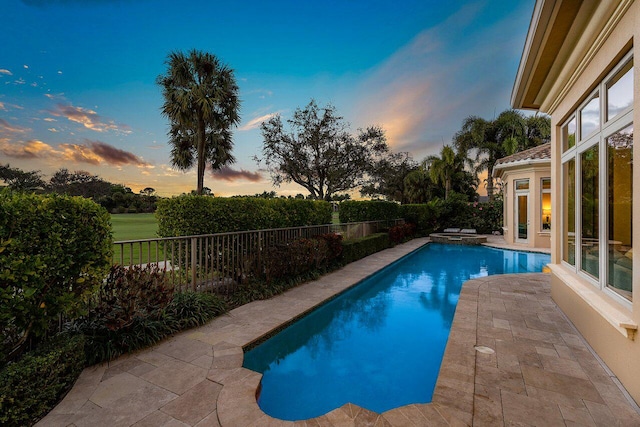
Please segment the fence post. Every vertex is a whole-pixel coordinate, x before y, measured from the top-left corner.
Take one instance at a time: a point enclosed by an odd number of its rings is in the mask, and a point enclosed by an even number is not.
[[[191,263],[192,287],[194,291],[196,290],[197,272],[197,261],[196,263],[197,251],[196,245],[197,243],[197,238],[192,236],[191,241]]]

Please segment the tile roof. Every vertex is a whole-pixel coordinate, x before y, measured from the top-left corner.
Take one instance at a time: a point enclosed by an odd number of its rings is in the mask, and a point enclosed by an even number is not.
[[[501,165],[505,165],[511,163],[519,163],[532,160],[551,160],[551,143],[549,142],[533,148],[516,153],[512,155],[501,158],[496,161],[495,166]]]

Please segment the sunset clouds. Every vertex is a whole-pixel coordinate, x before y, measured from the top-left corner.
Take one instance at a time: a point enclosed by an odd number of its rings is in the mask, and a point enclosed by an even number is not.
[[[382,125],[394,150],[414,152],[420,157],[437,152],[443,144],[448,144],[466,116],[473,115],[491,118],[495,111],[500,112],[508,107],[508,96],[514,76],[518,53],[521,49],[521,41],[514,42],[513,38],[504,37],[518,21],[508,15],[489,26],[479,24],[480,20],[489,15],[491,7],[483,3],[468,3],[437,25],[424,30],[375,69],[363,83],[357,109],[361,121]],[[517,11],[517,17],[522,20],[527,17],[521,6]]]
[[[153,166],[132,153],[112,146],[103,142],[86,140],[82,144],[70,143],[63,143],[55,147],[42,141],[34,139],[22,142],[13,142],[8,138],[0,138],[0,153],[8,158],[23,159],[34,159],[39,158],[56,159],[60,161],[76,163],[80,164],[121,166],[126,165],[148,168]]]
[[[1,118],[0,119],[0,134],[22,134],[27,132],[31,130],[31,129],[23,127],[17,125],[13,125]]]
[[[326,3],[273,1],[215,2],[192,0],[166,14],[166,7],[149,7],[149,2],[113,0],[26,0],[3,2],[3,15],[8,17],[0,62],[0,162],[26,170],[39,170],[49,176],[62,167],[84,169],[107,180],[140,189],[151,186],[163,197],[190,191],[196,186],[195,170],[172,171],[168,120],[161,115],[162,95],[155,78],[166,71],[165,61],[170,50],[197,47],[215,54],[234,71],[242,103],[239,126],[233,129],[233,155],[238,163],[215,173],[206,172],[205,184],[217,195],[257,194],[274,189],[267,175],[252,159],[262,151],[261,124],[279,113],[288,118],[291,112],[315,99],[321,105],[332,104],[353,130],[375,124],[384,128],[393,151],[409,151],[416,160],[438,152],[443,143],[449,143],[465,117],[472,114],[489,119],[506,108],[533,7],[531,0],[475,0],[471,2],[444,2],[440,0],[416,0],[396,2],[351,1]],[[293,183],[278,187],[278,194],[295,194],[306,191]],[[166,32],[178,22],[189,22],[178,31]]]
[[[71,105],[57,104],[55,109],[49,111],[50,114],[57,117],[63,117],[73,122],[83,125],[86,128],[98,132],[116,131],[124,133],[131,133],[130,128],[126,125],[117,124],[112,120],[105,120],[92,110],[79,107],[75,107]]]
[[[211,176],[215,179],[222,180],[230,182],[241,180],[252,182],[260,182],[263,178],[261,174],[257,172],[253,172],[247,171],[243,169],[239,170],[236,170],[230,167],[224,167],[217,171],[212,171]]]

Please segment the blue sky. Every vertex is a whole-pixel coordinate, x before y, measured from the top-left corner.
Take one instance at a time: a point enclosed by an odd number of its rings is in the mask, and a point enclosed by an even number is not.
[[[304,106],[313,98],[320,104],[332,103],[353,129],[377,124],[384,128],[393,151],[409,151],[417,161],[437,152],[450,140],[464,118],[472,114],[490,119],[509,106],[509,98],[534,4],[533,0],[490,0],[471,2],[431,0],[264,1],[46,0],[4,0],[0,23],[5,38],[0,51],[0,163],[27,170],[40,170],[47,180],[59,168],[88,171],[114,183],[122,183],[136,191],[151,186],[162,195],[171,195],[195,189],[195,173],[171,170],[166,133],[169,124],[160,114],[161,92],[154,80],[166,70],[165,60],[169,51],[199,49],[213,53],[235,70],[240,90],[242,123],[234,133],[234,153],[238,162],[222,174],[205,176],[205,184],[217,195],[251,194],[273,190],[267,174],[251,158],[262,150],[259,122],[277,113],[288,119],[295,108]],[[281,194],[305,193],[302,188],[292,184],[274,189]]]

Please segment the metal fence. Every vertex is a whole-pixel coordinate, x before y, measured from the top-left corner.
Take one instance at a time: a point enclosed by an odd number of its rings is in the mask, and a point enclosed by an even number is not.
[[[342,235],[344,240],[361,238],[378,232],[384,228],[403,222],[402,220],[320,225],[290,228],[271,229],[189,236],[120,241],[114,243],[113,263],[126,266],[155,264],[166,271],[171,282],[177,289],[202,291],[211,290],[226,293],[231,291],[244,280],[249,272],[260,271],[264,266],[264,256],[268,248],[285,244],[300,238],[309,238],[328,233],[337,233]]]

